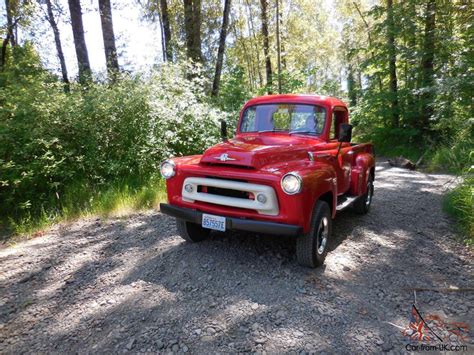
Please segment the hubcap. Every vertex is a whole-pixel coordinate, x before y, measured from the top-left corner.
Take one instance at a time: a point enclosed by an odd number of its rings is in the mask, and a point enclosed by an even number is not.
[[[367,186],[367,190],[366,205],[368,208],[370,205],[372,200],[374,187],[373,186],[373,182],[371,181],[369,181]]]
[[[328,238],[329,231],[328,226],[328,218],[324,216],[321,220],[318,230],[317,234],[318,240],[318,244],[317,253],[319,254],[323,254],[325,250]]]

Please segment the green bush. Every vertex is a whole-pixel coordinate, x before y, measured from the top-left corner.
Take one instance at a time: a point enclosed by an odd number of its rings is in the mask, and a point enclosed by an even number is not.
[[[139,190],[141,186],[148,186],[157,174],[160,161],[166,157],[199,153],[217,141],[219,136],[219,119],[226,119],[226,113],[212,107],[206,100],[203,81],[197,72],[192,81],[186,79],[192,68],[186,65],[164,65],[145,77],[124,75],[113,84],[101,83],[90,83],[85,87],[73,84],[68,92],[64,90],[63,84],[42,68],[38,57],[30,46],[18,47],[15,60],[0,75],[0,215],[13,221],[34,221],[38,219],[48,219],[83,208],[95,209],[91,199],[114,186],[112,196],[118,196],[117,192],[136,197],[138,202],[151,200],[150,193]]]
[[[466,121],[464,129],[459,130],[455,136],[451,138],[451,144],[442,146],[435,150],[429,160],[429,169],[432,171],[437,171],[441,170],[459,174],[468,169],[474,164],[474,121]]]
[[[444,207],[447,212],[454,217],[455,217],[459,224],[460,230],[465,235],[465,239],[468,244],[474,245],[474,176],[468,174],[464,179],[463,183],[446,195]]]
[[[416,162],[423,153],[421,146],[417,141],[418,132],[416,129],[400,128],[386,129],[388,128],[374,128],[368,132],[365,132],[359,125],[354,128],[354,141],[365,142],[371,142],[374,144],[376,155],[388,157],[403,156]]]

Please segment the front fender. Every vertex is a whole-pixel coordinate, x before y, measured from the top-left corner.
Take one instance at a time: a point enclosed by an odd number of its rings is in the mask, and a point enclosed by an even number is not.
[[[323,163],[316,162],[313,166],[295,171],[300,174],[303,180],[303,188],[301,194],[302,204],[301,212],[304,217],[304,231],[308,232],[310,228],[311,218],[316,201],[321,198],[330,202],[330,206],[333,218],[335,217],[337,197],[337,178],[335,169],[330,165]]]

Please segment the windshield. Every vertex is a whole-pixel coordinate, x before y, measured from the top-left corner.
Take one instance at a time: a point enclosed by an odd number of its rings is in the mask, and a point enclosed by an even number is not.
[[[265,104],[248,107],[243,114],[240,130],[242,132],[257,132],[280,131],[285,131],[290,133],[294,133],[318,135],[321,134],[324,128],[326,117],[326,110],[320,106],[301,104],[282,104]]]

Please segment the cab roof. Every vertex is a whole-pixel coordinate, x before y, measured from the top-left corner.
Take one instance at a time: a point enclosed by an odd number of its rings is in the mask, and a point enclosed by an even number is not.
[[[283,103],[290,103],[311,104],[329,107],[341,106],[347,109],[347,105],[339,99],[334,97],[318,95],[310,94],[280,94],[278,95],[267,95],[254,98],[249,100],[244,106],[244,108],[255,105],[260,104]]]

